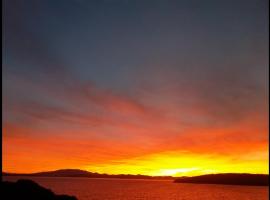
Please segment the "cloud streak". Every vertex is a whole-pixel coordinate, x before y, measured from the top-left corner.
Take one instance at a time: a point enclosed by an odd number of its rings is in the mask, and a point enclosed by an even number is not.
[[[40,3],[34,2],[4,1],[4,51],[3,74],[3,156],[4,170],[18,172],[49,170],[60,168],[80,168],[109,173],[116,173],[126,168],[126,173],[143,173],[147,174],[170,173],[202,173],[213,170],[214,165],[221,165],[216,170],[221,172],[236,169],[240,171],[251,164],[246,160],[253,160],[252,166],[264,174],[268,168],[266,155],[268,142],[268,69],[267,30],[264,0],[255,5],[251,1],[244,4],[237,4],[232,8],[230,3],[223,2],[224,6],[213,4],[214,8],[210,11],[205,5],[198,9],[187,2],[178,3],[174,2],[163,3],[154,7],[140,2],[135,7],[130,4],[110,6],[108,2],[99,4],[91,2],[69,3],[64,6],[58,2],[47,1]],[[209,162],[209,166],[200,166],[200,162]]]

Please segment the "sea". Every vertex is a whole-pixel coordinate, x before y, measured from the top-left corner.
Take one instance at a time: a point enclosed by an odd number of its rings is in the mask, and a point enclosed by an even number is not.
[[[80,178],[58,177],[25,177],[9,176],[7,177],[3,177],[3,180],[11,181],[15,181],[19,179],[30,179],[36,182],[42,186],[50,189],[57,194],[63,194],[74,195],[80,200],[268,200],[269,187],[265,186],[239,186],[229,185],[207,184],[178,183],[174,183],[173,180],[159,180],[129,179],[95,178]]]

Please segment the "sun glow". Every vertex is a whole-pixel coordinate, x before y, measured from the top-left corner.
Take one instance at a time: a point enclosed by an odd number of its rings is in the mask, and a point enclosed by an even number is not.
[[[96,165],[86,166],[82,168],[91,171],[95,171],[100,173],[123,174],[142,174],[154,176],[192,176],[204,174],[219,173],[261,173],[268,174],[269,165],[265,165],[265,160],[258,159],[252,162],[248,160],[243,160],[239,161],[235,160],[232,156],[208,155],[201,155],[189,153],[173,152],[164,152],[164,153],[145,156],[132,159],[121,160],[120,164],[111,163]]]

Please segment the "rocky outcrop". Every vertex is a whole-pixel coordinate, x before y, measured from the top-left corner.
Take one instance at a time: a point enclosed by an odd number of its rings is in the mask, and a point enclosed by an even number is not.
[[[43,187],[31,180],[27,180],[21,179],[16,182],[12,182],[4,181],[0,184],[2,184],[1,191],[1,199],[4,200],[56,200],[77,200],[77,198],[73,196],[65,195],[58,195],[54,194],[51,190]]]

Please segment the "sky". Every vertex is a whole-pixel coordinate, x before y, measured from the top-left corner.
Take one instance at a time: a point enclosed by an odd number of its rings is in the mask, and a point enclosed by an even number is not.
[[[170,175],[175,176],[233,172],[238,173],[268,173],[268,103],[269,97],[268,22],[268,0],[178,0],[98,0],[41,0],[3,0],[3,54],[2,68],[3,88],[2,118],[3,142],[2,153],[3,171],[8,172],[26,173],[70,168],[102,173],[117,174]]]

